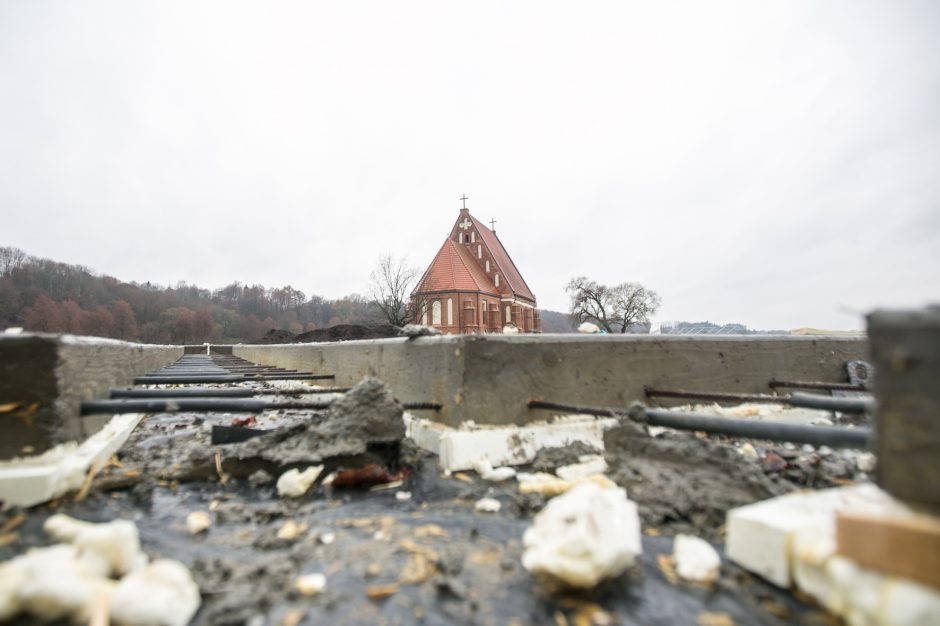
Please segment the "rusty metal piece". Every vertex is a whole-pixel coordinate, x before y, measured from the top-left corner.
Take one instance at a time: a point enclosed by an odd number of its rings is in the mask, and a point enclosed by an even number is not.
[[[645,388],[646,397],[663,397],[689,399],[696,399],[720,402],[760,402],[784,404],[788,403],[789,396],[783,395],[756,394],[721,392],[707,392]]]
[[[816,390],[837,391],[867,391],[868,389],[864,386],[859,384],[818,381],[784,381],[772,380],[767,385],[773,389],[782,388],[815,389]]]

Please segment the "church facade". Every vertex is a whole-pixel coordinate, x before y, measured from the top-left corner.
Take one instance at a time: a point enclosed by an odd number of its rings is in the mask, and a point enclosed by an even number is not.
[[[497,236],[494,229],[488,228],[471,215],[468,209],[462,208],[448,237],[421,278],[412,294],[412,305],[418,313],[417,318],[423,324],[437,328],[447,334],[501,332],[505,326],[515,327],[519,332],[534,333],[542,331],[535,297]]]

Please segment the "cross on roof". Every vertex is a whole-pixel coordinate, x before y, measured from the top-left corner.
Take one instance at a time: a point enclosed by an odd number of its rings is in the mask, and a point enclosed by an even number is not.
[[[491,219],[490,222],[492,231],[495,232],[495,225],[496,221],[495,219]]]
[[[460,199],[461,200],[463,204],[462,208],[464,209],[468,208],[466,206],[466,201],[468,198],[464,193]]]

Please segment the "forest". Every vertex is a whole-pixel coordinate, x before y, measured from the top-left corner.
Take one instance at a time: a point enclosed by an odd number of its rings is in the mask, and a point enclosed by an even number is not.
[[[375,325],[385,323],[382,312],[366,297],[355,293],[333,300],[316,295],[309,295],[289,285],[276,288],[233,282],[219,289],[211,290],[182,282],[169,286],[124,281],[98,273],[87,267],[32,256],[15,247],[0,247],[0,327],[21,326],[30,331],[57,332],[108,337],[150,343],[251,342],[274,328],[294,334],[341,324]]]

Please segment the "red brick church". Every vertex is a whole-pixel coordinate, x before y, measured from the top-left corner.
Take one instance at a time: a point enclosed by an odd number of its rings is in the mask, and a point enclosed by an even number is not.
[[[541,327],[535,298],[493,229],[486,227],[470,214],[468,208],[462,208],[450,234],[421,278],[412,294],[412,304],[420,310],[419,321],[423,324],[433,326],[445,333],[501,332],[506,325],[514,326],[519,332],[540,333]]]

